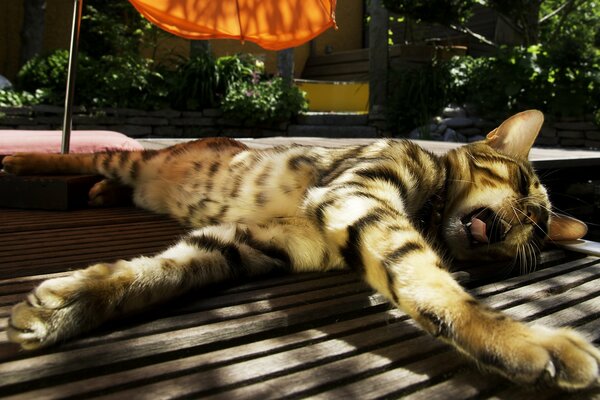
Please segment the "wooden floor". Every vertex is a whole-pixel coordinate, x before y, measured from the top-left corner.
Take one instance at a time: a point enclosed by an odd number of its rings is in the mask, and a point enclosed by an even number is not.
[[[153,253],[173,242],[183,230],[172,220],[132,208],[118,208],[64,212],[0,210],[0,397],[27,399],[66,398],[191,398],[204,397],[225,399],[314,398],[345,399],[393,398],[438,399],[471,398],[525,399],[534,396],[530,390],[515,386],[500,377],[479,371],[453,350],[421,332],[403,313],[392,309],[380,296],[373,293],[351,272],[266,277],[252,281],[203,290],[127,321],[114,322],[84,337],[47,350],[26,353],[7,341],[5,331],[10,308],[42,279],[63,275],[66,271],[98,261]],[[573,325],[597,344],[600,339],[600,257],[575,256],[526,276],[507,279],[471,290],[487,303],[521,319],[553,325]],[[534,398],[567,398],[563,392],[543,391]],[[600,398],[600,391],[576,394],[572,398]]]
[[[21,300],[38,282],[96,262],[152,254],[174,242],[184,229],[170,219],[130,207],[59,212],[0,209],[0,397],[26,399],[69,398],[159,399],[166,398],[276,399],[289,398],[365,399],[376,398],[446,399],[486,398],[501,399],[600,399],[600,390],[568,395],[551,389],[535,392],[479,370],[453,350],[421,332],[403,313],[393,309],[351,272],[268,277],[204,289],[126,321],[113,322],[85,336],[53,348],[27,353],[7,341],[5,330],[12,305]],[[504,278],[481,286],[471,284],[471,291],[487,303],[525,321],[557,326],[572,325],[598,345],[600,341],[600,258],[554,250],[544,253],[542,269],[522,277]],[[600,152],[571,152],[533,149],[532,157],[538,166],[594,167],[600,164]],[[361,142],[322,139],[278,138],[246,141],[255,148],[290,142],[335,145]],[[146,148],[161,148],[175,141],[144,140]],[[430,143],[425,146],[436,152],[443,152],[453,145]]]

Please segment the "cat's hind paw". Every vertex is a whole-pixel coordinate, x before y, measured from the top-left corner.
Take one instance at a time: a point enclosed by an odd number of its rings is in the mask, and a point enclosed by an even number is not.
[[[20,344],[22,348],[30,350],[48,346],[79,333],[88,323],[85,309],[87,305],[83,298],[82,293],[77,291],[77,280],[71,276],[48,280],[44,282],[28,295],[26,300],[14,306],[10,317],[7,332],[8,338],[13,342]],[[86,312],[93,313],[92,309]]]
[[[18,175],[24,175],[33,173],[37,172],[36,169],[35,162],[32,162],[34,154],[24,153],[18,153],[13,155],[7,156],[2,159],[2,166],[4,171],[11,174]]]
[[[88,194],[89,199],[87,203],[91,206],[112,206],[131,203],[132,191],[113,179],[103,179],[95,184],[90,190]]]

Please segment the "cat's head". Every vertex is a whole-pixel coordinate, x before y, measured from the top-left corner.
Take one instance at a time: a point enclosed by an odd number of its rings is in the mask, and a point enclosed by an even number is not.
[[[486,140],[461,147],[448,153],[448,180],[442,234],[453,256],[460,261],[514,259],[523,264],[532,262],[535,255],[546,240],[572,240],[581,238],[587,231],[586,225],[580,221],[552,212],[547,193],[528,161],[529,152],[543,123],[543,114],[535,109],[514,115],[488,134]]]

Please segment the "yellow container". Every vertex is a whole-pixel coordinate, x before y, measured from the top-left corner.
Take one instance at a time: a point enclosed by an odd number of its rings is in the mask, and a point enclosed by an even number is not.
[[[321,111],[325,112],[329,111],[340,112],[368,112],[369,98],[369,87],[368,82],[321,81],[309,80],[295,80],[298,87],[302,90],[306,92],[306,96],[309,102],[309,111]]]

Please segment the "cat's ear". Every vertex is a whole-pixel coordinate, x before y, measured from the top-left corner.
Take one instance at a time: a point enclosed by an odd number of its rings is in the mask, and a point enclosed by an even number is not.
[[[553,241],[564,241],[581,239],[586,234],[588,229],[585,223],[577,219],[564,215],[555,213],[551,216],[548,229],[548,238]]]
[[[517,114],[505,120],[502,124],[487,135],[486,143],[498,151],[507,154],[516,158],[527,159],[530,150],[542,126],[544,119],[543,113],[537,110],[529,110]]]

